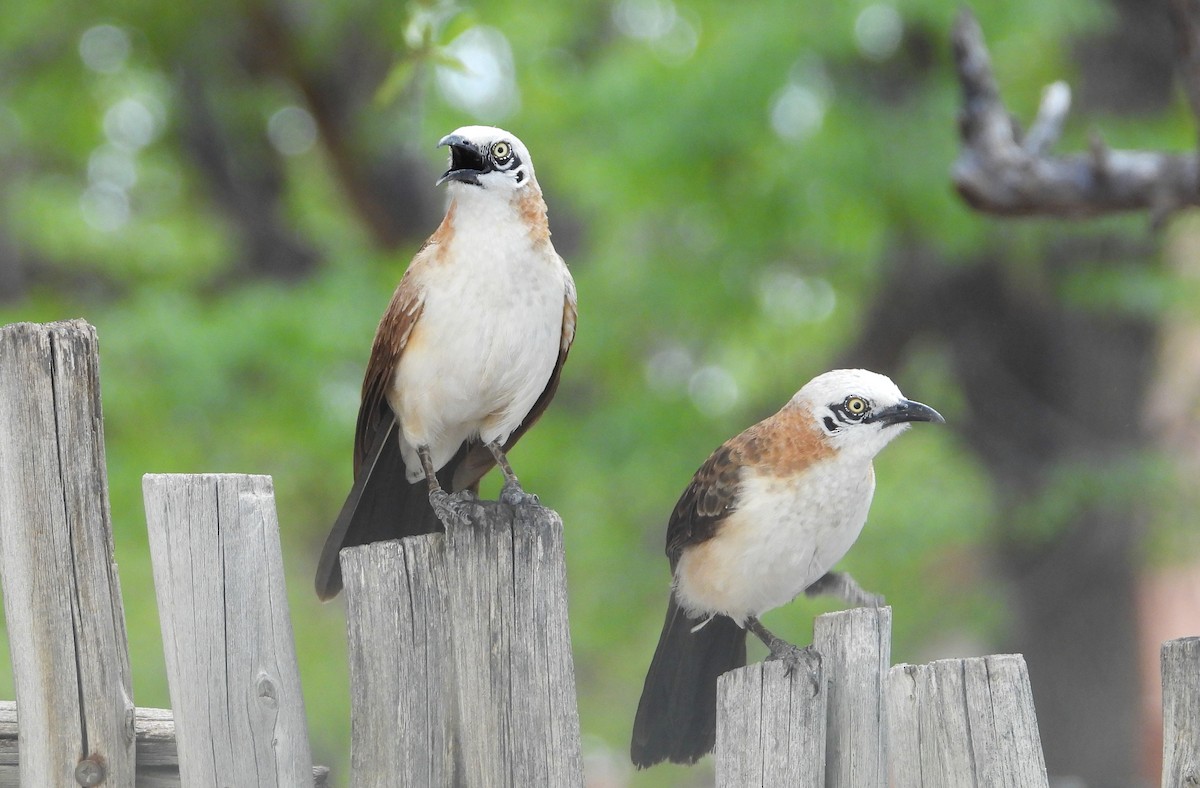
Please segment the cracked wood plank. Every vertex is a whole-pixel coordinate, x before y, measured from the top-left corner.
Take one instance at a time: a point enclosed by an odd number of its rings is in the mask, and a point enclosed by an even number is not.
[[[886,706],[883,689],[890,658],[891,608],[853,608],[819,616],[814,623],[814,649],[822,656],[817,688],[803,670],[788,671],[782,663],[766,662],[729,672],[718,679],[718,713],[716,754],[718,786],[820,786],[824,788],[873,788],[887,786]]]
[[[147,474],[142,481],[172,707],[175,714],[180,776],[184,785],[230,785],[290,788],[313,784],[313,769],[285,586],[271,477],[231,474],[165,475]]]
[[[825,756],[827,684],[823,669],[813,678],[805,669],[791,670],[782,660],[756,663],[724,674],[717,681],[717,730],[715,750],[717,788],[740,788],[745,785],[765,788],[826,788]]]
[[[1025,661],[1020,654],[941,660],[924,665],[897,665],[888,672],[889,732],[892,773],[894,788],[957,788],[964,785],[993,786],[997,788],[1046,788],[1048,781]]]
[[[581,748],[569,630],[561,519],[550,509],[528,506],[511,507],[491,500],[468,503],[467,525],[441,533],[344,549],[340,555],[348,603],[352,704],[352,783],[357,787],[451,785],[468,787],[583,786]]]
[[[886,725],[887,713],[884,689],[890,662],[892,611],[890,607],[873,608],[861,607],[819,616],[814,623],[814,646],[822,655],[829,685],[826,757],[826,785],[830,788],[884,788],[888,785]]]
[[[1200,637],[1190,637],[1168,641],[1163,644],[1161,652],[1163,714],[1163,739],[1164,745],[1162,783],[1163,788],[1175,788],[1200,785]]]
[[[136,788],[179,788],[180,784],[174,722],[171,710],[138,707],[134,723],[136,742]],[[19,755],[16,703],[12,701],[0,701],[0,788],[21,788],[18,771]],[[323,788],[327,785],[328,769],[324,767],[314,767],[315,788]]]
[[[0,568],[20,722],[20,782],[25,785],[68,786],[101,778],[107,786],[133,786],[135,765],[132,695],[124,615],[113,552],[102,428],[96,331],[79,320],[43,325],[20,323],[0,328]]]

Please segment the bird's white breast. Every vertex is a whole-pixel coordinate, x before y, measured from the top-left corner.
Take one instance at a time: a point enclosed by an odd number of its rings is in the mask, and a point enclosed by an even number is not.
[[[778,477],[760,473],[749,467],[743,469],[737,509],[727,518],[713,538],[685,550],[676,568],[675,591],[682,605],[694,615],[722,613],[740,622],[789,602],[833,567],[849,550],[864,526],[874,490],[874,474],[870,462],[848,462],[835,457],[819,461],[797,476]]]
[[[424,301],[420,318],[398,363],[390,400],[400,417],[406,464],[411,480],[423,477],[413,446],[429,445],[435,467],[439,468],[451,458],[463,441],[478,434],[482,441],[505,440],[529,412],[551,376],[560,350],[567,271],[549,244],[534,245],[525,226],[513,227],[497,218],[496,222],[460,222],[443,258],[429,268],[424,281]]]

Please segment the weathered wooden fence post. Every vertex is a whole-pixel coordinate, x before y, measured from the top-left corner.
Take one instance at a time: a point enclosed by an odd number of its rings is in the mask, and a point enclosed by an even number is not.
[[[134,714],[123,609],[112,547],[95,330],[81,320],[44,325],[14,324],[0,329],[0,569],[19,715],[20,781],[26,786],[133,786],[135,773]]]
[[[887,714],[885,684],[890,662],[892,612],[890,607],[872,608],[855,608],[819,616],[814,623],[814,646],[822,656],[829,686],[826,732],[826,787],[831,788],[885,788],[888,784]]]
[[[147,475],[143,483],[151,552],[178,747],[180,778],[183,785],[206,786],[229,785],[292,788],[313,784],[314,777],[285,585],[271,478],[230,474]]]
[[[341,558],[348,605],[352,699],[352,784],[356,786],[443,785],[475,787],[582,786],[582,757],[567,613],[561,520],[549,509],[479,501],[470,506],[469,525],[441,534],[347,549]],[[381,736],[389,731],[391,753],[381,752]]]
[[[894,787],[899,788],[959,788],[964,785],[1006,786],[1010,788],[1037,788],[1049,785],[1026,666],[1022,655],[994,655],[980,658],[939,660],[925,665],[898,665],[889,670],[888,683],[890,741]]]
[[[134,708],[108,505],[95,329],[80,320],[46,325],[16,324],[0,328],[0,572],[18,703],[0,701],[0,785],[120,787],[209,786],[325,786],[327,769],[312,766],[286,596],[271,478],[239,475],[147,475],[143,482],[173,711]],[[341,557],[349,607],[353,739],[351,784],[357,788],[582,786],[582,759],[567,615],[561,520],[546,508],[471,503],[469,525],[433,535],[348,549]],[[887,667],[890,654],[891,610],[859,608],[817,618],[813,645],[823,657],[818,678],[778,663],[758,663],[722,677],[718,685],[717,785],[934,788],[980,785],[1037,788],[1048,785],[1026,666],[1020,654]],[[1200,783],[1200,637],[1170,641],[1163,646],[1164,788]]]
[[[1175,788],[1200,785],[1200,637],[1188,637],[1163,643],[1161,654],[1163,714],[1163,738],[1164,746],[1162,780],[1162,788]]]
[[[827,682],[822,668],[815,684],[805,669],[790,671],[784,662],[757,662],[718,678],[716,758],[716,785],[720,788],[745,788],[750,785],[765,788],[824,788],[826,781],[825,767]]]
[[[445,539],[439,534],[344,550],[341,559],[346,598],[351,691],[351,784],[356,788],[431,787],[459,785],[452,722],[453,666],[445,607]]]
[[[723,788],[739,786],[819,786],[823,788],[874,788],[887,785],[886,710],[883,686],[890,655],[891,609],[856,608],[820,616],[814,624],[814,647],[821,655],[821,682],[815,692],[805,671],[788,672],[781,663],[758,663],[722,676],[718,681],[717,785]]]

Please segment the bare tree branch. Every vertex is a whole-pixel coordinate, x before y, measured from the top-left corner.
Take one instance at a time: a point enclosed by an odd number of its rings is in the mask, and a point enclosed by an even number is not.
[[[1058,81],[1045,88],[1036,118],[1025,137],[1022,146],[1030,156],[1041,156],[1049,152],[1059,139],[1071,104],[1071,91],[1066,82]]]
[[[961,152],[951,171],[956,189],[969,205],[980,212],[1009,216],[1037,215],[1076,218],[1126,211],[1149,211],[1157,223],[1183,207],[1200,204],[1200,170],[1196,155],[1110,149],[1094,135],[1088,152],[1056,156],[1048,154],[1061,132],[1070,103],[1070,91],[1063,82],[1047,88],[1036,120],[1024,140],[999,95],[982,31],[974,15],[964,7],[956,20],[952,33],[955,60],[964,100],[960,120]],[[1186,5],[1190,20],[1200,4],[1192,0],[1176,0],[1178,5]],[[1186,66],[1199,74],[1200,66]],[[1194,33],[1188,41],[1200,42]]]

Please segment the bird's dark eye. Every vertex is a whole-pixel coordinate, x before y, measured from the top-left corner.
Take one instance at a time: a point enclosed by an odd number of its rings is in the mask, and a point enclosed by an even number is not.
[[[861,397],[855,396],[850,396],[843,402],[843,408],[848,415],[854,418],[860,418],[865,415],[869,409],[869,405],[867,401]]]
[[[491,148],[492,157],[498,162],[504,162],[511,156],[512,152],[510,144],[504,141],[500,141],[493,144]]]

